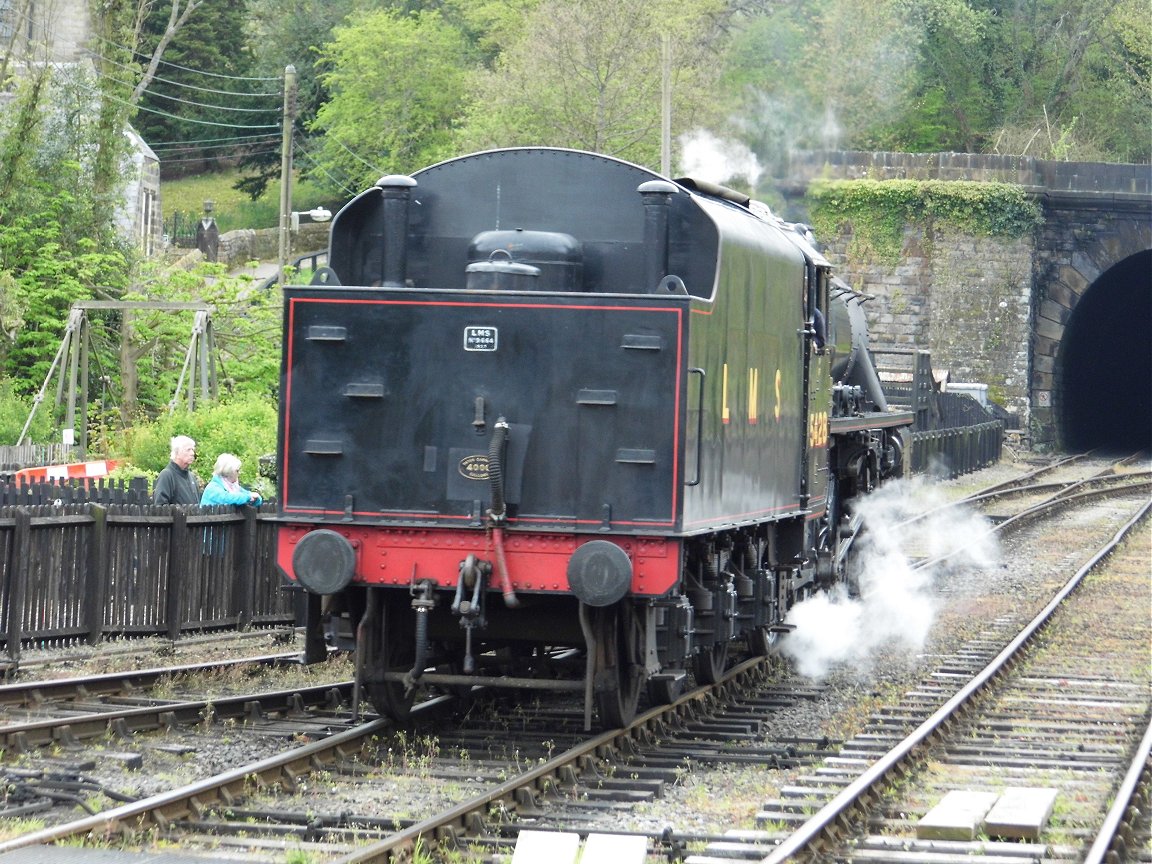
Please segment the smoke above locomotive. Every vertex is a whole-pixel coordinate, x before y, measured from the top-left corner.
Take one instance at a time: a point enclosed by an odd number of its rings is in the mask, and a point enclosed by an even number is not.
[[[735,651],[768,652],[791,605],[844,579],[848,553],[859,526],[851,500],[901,469],[902,432],[912,415],[887,410],[871,363],[859,296],[835,279],[804,227],[787,224],[745,196],[707,183],[667,179],[636,165],[587,152],[520,147],[469,155],[405,176],[389,176],[348,204],[333,221],[328,265],[306,286],[286,286],[281,392],[278,562],[311,597],[310,630],[318,640],[321,599],[365,644],[357,674],[377,710],[403,720],[420,687],[467,691],[472,683],[569,690],[584,694],[586,719],[614,726],[632,718],[643,693],[656,702],[675,699],[689,679],[717,680]]]

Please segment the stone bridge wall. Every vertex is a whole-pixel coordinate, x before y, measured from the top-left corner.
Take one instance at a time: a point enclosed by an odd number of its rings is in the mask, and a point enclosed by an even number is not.
[[[775,184],[785,199],[785,218],[806,220],[801,197],[813,179],[933,179],[1015,183],[1027,187],[1043,206],[1044,223],[1029,236],[1010,240],[969,235],[947,228],[905,227],[901,262],[893,267],[850,258],[851,228],[837,237],[817,237],[842,279],[875,298],[866,305],[873,341],[880,347],[920,347],[930,350],[935,368],[948,370],[952,380],[988,383],[990,397],[1018,416],[1033,444],[1044,446],[1058,444],[1053,394],[1059,383],[1057,357],[1064,327],[1078,299],[1105,270],[1127,257],[1152,247],[1152,170],[1151,166],[1053,162],[1019,157],[952,154],[855,153],[838,151],[802,153],[794,157],[788,181]]]

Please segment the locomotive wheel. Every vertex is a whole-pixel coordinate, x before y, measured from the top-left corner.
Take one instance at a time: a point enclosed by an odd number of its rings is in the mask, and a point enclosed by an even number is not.
[[[769,656],[774,653],[779,641],[779,632],[771,630],[768,626],[759,626],[748,632],[748,644],[750,653],[754,656]]]
[[[415,695],[414,691],[406,693],[404,682],[383,680],[383,672],[409,672],[415,659],[415,630],[413,614],[405,602],[389,603],[386,599],[383,603],[381,629],[376,640],[377,651],[366,677],[365,688],[369,700],[380,715],[388,717],[399,723],[405,723],[409,718]]]
[[[728,643],[721,642],[704,649],[693,657],[693,670],[698,683],[703,684],[714,684],[720,680],[727,666],[728,654]]]
[[[635,718],[643,679],[643,628],[628,601],[593,610],[592,625],[596,640],[594,664],[596,686],[595,697],[600,720],[604,728],[619,728],[627,725]]]

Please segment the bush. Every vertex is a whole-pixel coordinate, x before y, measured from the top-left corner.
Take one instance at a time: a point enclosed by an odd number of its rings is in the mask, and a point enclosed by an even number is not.
[[[14,384],[11,379],[0,377],[0,445],[12,445],[16,444],[32,409],[33,399],[24,397],[15,392]],[[54,439],[54,426],[50,407],[42,404],[37,411],[25,437],[25,442],[42,444]]]
[[[814,227],[825,243],[850,223],[853,231],[853,257],[895,264],[900,260],[905,226],[936,224],[977,236],[1020,237],[1033,230],[1041,221],[1040,205],[1020,185],[969,181],[911,180],[862,180],[815,181],[808,190]]]
[[[248,396],[240,397],[195,412],[179,411],[163,416],[152,422],[138,424],[125,433],[125,450],[132,464],[153,479],[169,462],[171,436],[187,434],[197,442],[197,457],[192,467],[202,486],[210,479],[216,458],[225,451],[236,455],[242,462],[240,481],[243,485],[256,489],[266,498],[274,497],[275,491],[267,480],[258,476],[258,461],[260,456],[276,452],[277,410],[275,404],[266,399]]]

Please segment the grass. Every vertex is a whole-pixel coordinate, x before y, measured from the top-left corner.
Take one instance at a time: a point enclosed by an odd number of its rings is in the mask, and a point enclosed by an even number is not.
[[[161,204],[166,224],[176,212],[193,220],[203,213],[204,201],[214,201],[214,213],[220,233],[238,229],[274,228],[278,226],[279,201],[280,189],[277,183],[270,184],[262,196],[254,201],[233,186],[243,176],[239,170],[231,169],[176,179],[161,181]],[[292,210],[307,210],[322,204],[336,211],[332,201],[315,186],[305,181],[293,181]]]

